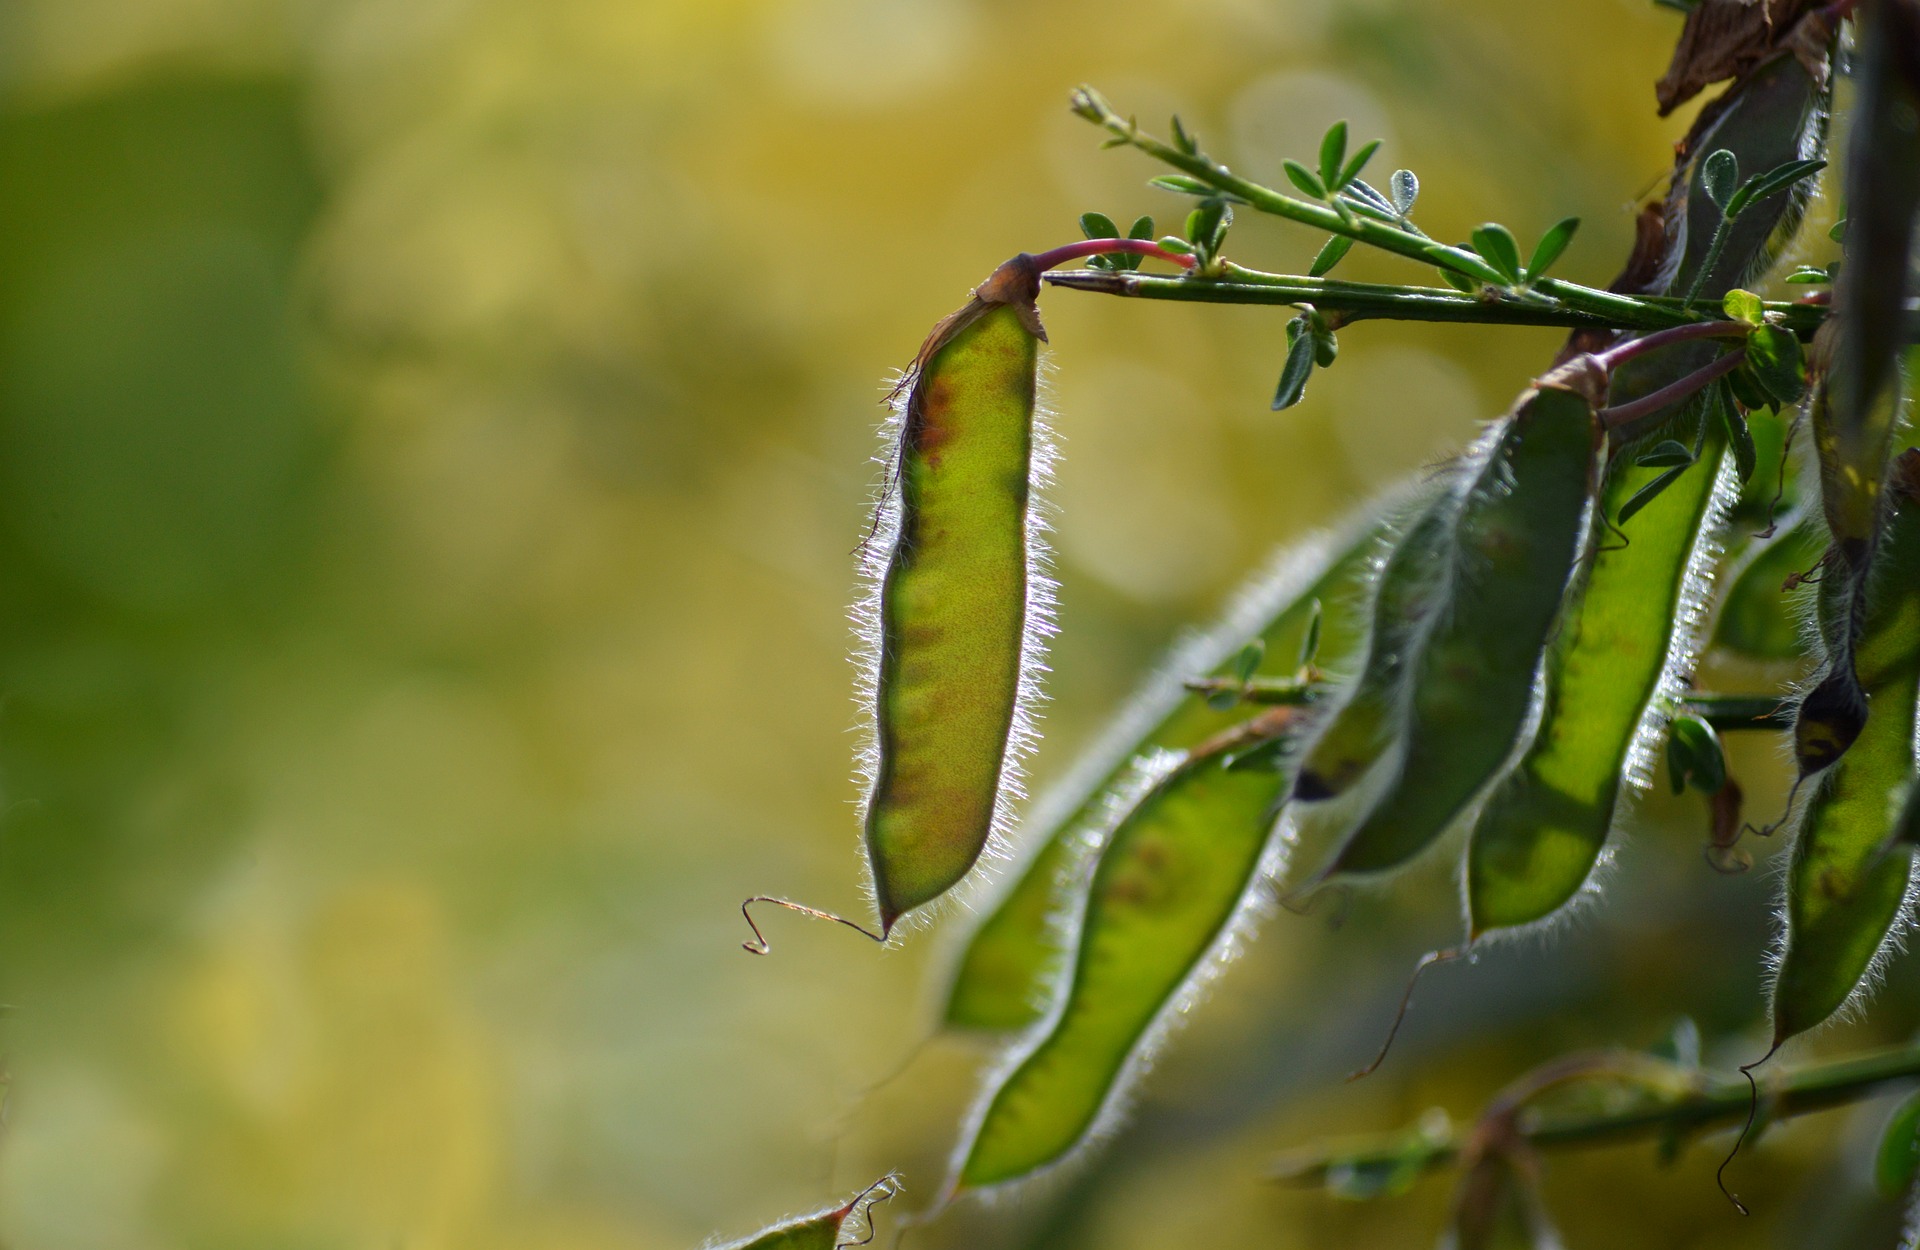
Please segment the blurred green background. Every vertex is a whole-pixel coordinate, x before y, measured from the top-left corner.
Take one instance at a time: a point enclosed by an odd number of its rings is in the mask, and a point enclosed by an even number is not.
[[[919,1050],[960,915],[882,955],[835,928],[772,917],[773,957],[743,956],[739,898],[762,890],[859,911],[846,611],[885,382],[933,322],[1006,255],[1070,240],[1078,212],[1184,214],[1138,155],[1104,151],[1063,100],[1084,79],[1158,129],[1175,109],[1235,165],[1270,180],[1339,116],[1423,177],[1422,223],[1444,238],[1498,218],[1528,238],[1570,212],[1587,220],[1564,271],[1603,284],[1627,251],[1634,195],[1661,174],[1686,120],[1654,121],[1651,94],[1679,21],[1644,0],[1187,0],[4,0],[0,20],[0,992],[11,1090],[0,1148],[0,1243],[23,1250],[230,1247],[570,1250],[693,1246],[908,1170],[907,1209],[929,1198],[986,1046],[945,1038]],[[1284,915],[1222,984],[1146,1087],[1136,1129],[1085,1167],[1014,1205],[959,1211],[909,1245],[1425,1244],[1442,1224],[1446,1183],[1364,1208],[1260,1181],[1269,1154],[1324,1133],[1396,1127],[1436,1101],[1465,1114],[1522,1067],[1579,1044],[1649,1044],[1688,1011],[1722,1061],[1754,1057],[1770,873],[1723,880],[1702,865],[1696,803],[1648,801],[1606,906],[1554,942],[1507,948],[1433,976],[1387,1069],[1359,1087],[1338,1079],[1375,1045],[1414,956],[1456,930],[1445,865],[1354,906],[1344,926]],[[1062,630],[1037,777],[1056,776],[1182,624],[1204,619],[1265,553],[1459,444],[1551,356],[1555,332],[1364,325],[1299,410],[1269,414],[1285,314],[1126,303],[1060,292],[1046,298],[1064,460],[1056,493]],[[1870,1110],[1788,1128],[1734,1170],[1760,1214],[1742,1223],[1712,1188],[1713,1147],[1656,1172],[1647,1146],[1553,1161],[1548,1192],[1574,1246],[1836,1245],[1891,1218],[1861,1187]],[[1283,224],[1242,219],[1235,258],[1299,270],[1318,241]],[[1912,1028],[1911,975],[1870,1022],[1817,1043],[1838,1049]],[[1778,801],[1770,743],[1740,743],[1757,812]],[[1429,279],[1356,254],[1355,277]],[[859,1093],[912,1055],[905,1076],[863,1101]]]

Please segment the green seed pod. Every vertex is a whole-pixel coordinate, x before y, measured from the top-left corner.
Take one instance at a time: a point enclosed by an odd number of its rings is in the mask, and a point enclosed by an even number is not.
[[[845,1205],[779,1223],[741,1240],[724,1244],[714,1250],[837,1250],[844,1246],[865,1244],[872,1236],[872,1208],[894,1196],[898,1187],[897,1179],[890,1176],[877,1182]],[[866,1239],[851,1241],[843,1240],[847,1224],[863,1218],[867,1224]]]
[[[1815,433],[1821,460],[1823,500],[1837,547],[1855,569],[1864,567],[1872,533],[1879,520],[1880,494],[1900,413],[1899,358],[1906,345],[1905,307],[1912,288],[1911,263],[1916,214],[1920,214],[1920,41],[1920,28],[1909,4],[1869,4],[1860,12],[1860,45],[1855,64],[1858,90],[1853,112],[1846,191],[1848,214],[1844,263],[1834,291],[1835,316],[1823,325],[1814,348],[1824,358],[1833,402],[1815,409]]]
[[[873,548],[887,554],[870,562],[877,590],[864,613],[874,725],[873,743],[862,763],[871,785],[864,812],[865,838],[884,937],[903,914],[940,896],[959,882],[1006,823],[1018,786],[1018,762],[1032,736],[1028,721],[1052,605],[1030,490],[1048,469],[1045,446],[1035,438],[1038,351],[1043,335],[1034,303],[1039,271],[1025,254],[1006,263],[931,335],[903,386],[894,484],[876,522]]]
[[[1920,502],[1906,500],[1898,508],[1879,547],[1868,589],[1865,627],[1855,654],[1855,667],[1871,704],[1863,729],[1844,756],[1822,775],[1799,823],[1787,878],[1783,951],[1771,994],[1776,1044],[1826,1020],[1871,981],[1909,892],[1910,855],[1884,853],[1915,772],[1916,691],[1920,691]]]
[[[1187,749],[1232,725],[1245,712],[1215,709],[1183,688],[1183,680],[1202,675],[1224,676],[1249,638],[1264,642],[1263,670],[1274,676],[1289,676],[1318,602],[1323,610],[1318,663],[1340,666],[1363,634],[1364,585],[1401,513],[1403,492],[1370,504],[1332,532],[1280,552],[1265,573],[1255,578],[1214,628],[1177,647],[1102,737],[1040,801],[1023,824],[1035,851],[969,936],[957,962],[944,1012],[944,1025],[955,1029],[1010,1030],[1031,1026],[1044,1013],[1046,992],[1062,954],[1061,883],[1080,880],[1089,829],[1101,821],[1107,796],[1128,773],[1130,762],[1151,752]]]
[[[1314,802],[1332,799],[1347,791],[1387,751],[1404,719],[1407,688],[1407,659],[1445,593],[1447,560],[1461,501],[1459,492],[1449,486],[1435,496],[1394,546],[1379,575],[1372,602],[1366,657],[1357,679],[1347,688],[1304,752],[1292,794],[1295,801]]]
[[[1822,568],[1816,600],[1815,622],[1823,662],[1816,679],[1797,705],[1793,730],[1793,746],[1800,779],[1805,779],[1837,762],[1864,731],[1868,715],[1868,695],[1858,671],[1856,649],[1865,627],[1867,576],[1877,529],[1872,528],[1852,541],[1835,531]],[[1812,402],[1816,438],[1824,442],[1830,437],[1820,432],[1832,427],[1823,414],[1830,410],[1824,377],[1816,382]],[[1825,481],[1829,452],[1823,448],[1823,500],[1829,531],[1833,524],[1835,494]],[[1876,512],[1880,486],[1873,487]]]
[[[1907,1193],[1920,1171],[1920,1092],[1908,1096],[1896,1107],[1882,1131],[1874,1166],[1875,1187],[1883,1198],[1897,1200]]]
[[[1289,776],[1266,767],[1234,766],[1234,755],[1286,734],[1300,715],[1297,708],[1274,708],[1185,755],[1142,767],[1141,782],[1116,804],[1111,830],[1080,893],[1073,956],[1051,1015],[1005,1070],[990,1080],[959,1151],[951,1190],[979,1189],[1018,1181],[1059,1162],[1121,1115],[1127,1093],[1165,1035],[1249,931],[1262,906],[1261,883],[1273,866],[1271,828]]]
[[[1808,651],[1800,603],[1806,596],[1788,588],[1797,584],[1817,566],[1825,547],[1825,530],[1813,516],[1801,514],[1783,518],[1774,536],[1754,542],[1726,572],[1727,589],[1716,612],[1712,647],[1755,660],[1785,662],[1806,659]]]
[[[1499,783],[1473,826],[1465,885],[1470,937],[1543,920],[1573,898],[1594,869],[1613,823],[1623,788],[1644,788],[1668,709],[1694,656],[1723,514],[1738,491],[1722,430],[1710,424],[1699,463],[1634,516],[1626,542],[1599,542],[1547,652],[1541,723],[1520,764]],[[1630,451],[1615,457],[1602,493],[1602,511],[1609,516],[1664,470],[1636,464]]]
[[[1867,603],[1881,577],[1873,569],[1886,504],[1883,495],[1901,401],[1900,362],[1915,216],[1920,209],[1920,82],[1912,78],[1920,32],[1910,29],[1912,17],[1888,4],[1866,8],[1848,183],[1849,220],[1845,261],[1835,291],[1836,314],[1817,333],[1810,362],[1816,379],[1810,410],[1820,465],[1822,504],[1837,558],[1829,561],[1828,578],[1843,576],[1849,629],[1829,640],[1829,659],[1822,679],[1804,699],[1795,728],[1795,746],[1802,777],[1832,764],[1864,730],[1868,682],[1850,648],[1871,610]]]
[[[1835,371],[1849,347],[1839,321],[1831,318],[1818,330],[1812,350],[1815,381],[1808,410],[1820,467],[1821,503],[1829,531],[1846,570],[1857,574],[1871,558],[1871,547],[1882,504],[1882,493],[1891,452],[1894,421],[1900,403],[1897,383],[1864,411],[1849,411],[1842,398],[1841,375]]]
[[[1501,426],[1498,438],[1471,484],[1457,524],[1446,599],[1412,663],[1412,694],[1399,774],[1372,801],[1322,875],[1378,873],[1402,864],[1439,837],[1505,764],[1527,724],[1543,652],[1587,536],[1588,513],[1597,485],[1602,430],[1593,413],[1606,381],[1590,358],[1580,357],[1538,382]]]

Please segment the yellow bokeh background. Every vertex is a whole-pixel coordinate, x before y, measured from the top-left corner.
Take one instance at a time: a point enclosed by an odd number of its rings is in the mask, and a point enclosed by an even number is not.
[[[219,1247],[518,1250],[685,1247],[842,1197],[898,1165],[912,1210],[929,1199],[986,1047],[926,1036],[961,910],[883,955],[834,928],[774,917],[772,958],[742,955],[739,899],[764,890],[858,912],[847,619],[884,387],[930,325],[1005,256],[1070,240],[1082,210],[1178,223],[1187,206],[1063,107],[1083,80],[1157,130],[1177,110],[1220,156],[1269,181],[1339,116],[1422,177],[1421,223],[1446,239],[1497,218],[1529,240],[1564,214],[1586,219],[1564,272],[1604,284],[1626,252],[1636,194],[1661,174],[1685,120],[1655,120],[1650,95],[1678,22],[1644,0],[541,0],[8,0],[0,9],[0,983],[10,1086],[0,1150],[0,1243],[23,1250]],[[1265,1158],[1312,1134],[1395,1127],[1436,1101],[1464,1114],[1524,1066],[1574,1044],[1648,1044],[1682,1010],[1751,1058],[1768,881],[1720,882],[1698,862],[1699,812],[1654,799],[1615,911],[1557,944],[1505,950],[1436,990],[1396,1069],[1349,1091],[1337,1075],[1371,1048],[1410,961],[1455,925],[1443,866],[1356,910],[1343,929],[1284,917],[1224,983],[1149,1085],[1139,1133],[1025,1200],[914,1232],[918,1245],[1426,1244],[1443,1222],[1445,1183],[1365,1208],[1266,1185]],[[1266,410],[1285,344],[1281,311],[1134,304],[1057,291],[1045,298],[1063,460],[1054,500],[1062,611],[1038,780],[1057,776],[1181,626],[1204,619],[1266,555],[1459,445],[1552,355],[1554,331],[1356,325],[1300,409]],[[1711,1149],[1667,1173],[1629,1149],[1556,1171],[1551,1196],[1578,1245],[1811,1244],[1806,1203],[1831,1188],[1841,1119],[1789,1133],[1744,1176],[1790,1195],[1742,1227],[1710,1187]],[[1284,224],[1242,217],[1230,246],[1243,262],[1301,270],[1320,242]],[[1403,264],[1355,254],[1353,276],[1427,282]]]

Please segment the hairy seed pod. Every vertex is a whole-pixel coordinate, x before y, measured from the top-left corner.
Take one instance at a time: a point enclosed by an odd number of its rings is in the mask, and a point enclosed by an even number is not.
[[[871,679],[874,733],[864,825],[883,937],[907,911],[939,897],[963,879],[1006,820],[1037,682],[1045,620],[1045,579],[1037,568],[1038,525],[1033,515],[1038,352],[1044,337],[1034,302],[1040,280],[1032,259],[1023,254],[1004,265],[931,335],[906,380],[893,488],[876,527],[876,538],[889,539],[872,617],[875,641]]]
[[[1843,489],[1834,489],[1828,481],[1833,429],[1829,387],[1823,369],[1815,378],[1810,403],[1817,443],[1821,448],[1823,508],[1831,538],[1823,563],[1816,598],[1815,622],[1823,656],[1817,678],[1798,703],[1793,728],[1793,746],[1800,780],[1833,766],[1864,731],[1868,714],[1867,693],[1860,677],[1855,653],[1866,624],[1866,586],[1878,527],[1869,521],[1866,529],[1849,538],[1844,531],[1833,531],[1836,503]],[[1878,513],[1880,483],[1873,485],[1871,512]],[[1841,513],[1842,526],[1853,522]]]
[[[1334,668],[1345,662],[1363,631],[1363,586],[1389,532],[1404,511],[1401,492],[1370,504],[1331,532],[1281,551],[1213,628],[1176,648],[1098,743],[1040,801],[1025,822],[1025,835],[1037,849],[966,940],[953,975],[942,1022],[949,1028],[1000,1031],[1028,1027],[1041,1017],[1053,968],[1061,959],[1061,882],[1078,876],[1089,828],[1099,822],[1112,789],[1126,777],[1131,762],[1157,751],[1183,751],[1230,727],[1245,711],[1216,709],[1187,691],[1182,682],[1195,676],[1227,674],[1236,653],[1252,638],[1264,643],[1263,673],[1290,676],[1318,602],[1323,612],[1317,662]]]
[[[1497,786],[1474,824],[1469,846],[1466,891],[1470,935],[1542,921],[1572,899],[1592,872],[1612,825],[1623,788],[1643,785],[1667,709],[1695,650],[1721,518],[1737,490],[1730,463],[1723,467],[1725,435],[1716,422],[1710,425],[1699,463],[1633,517],[1626,542],[1598,543],[1547,653],[1540,725],[1519,765]],[[1601,496],[1603,514],[1610,515],[1664,470],[1634,463],[1631,451],[1615,457]]]
[[[890,1176],[882,1179],[844,1205],[779,1223],[741,1240],[727,1243],[715,1250],[837,1250],[844,1246],[866,1244],[872,1237],[872,1208],[894,1196],[898,1188],[897,1178]],[[867,1224],[866,1240],[843,1241],[847,1224],[863,1218]]]
[[[1776,1044],[1826,1020],[1868,981],[1889,940],[1909,889],[1910,855],[1885,853],[1889,839],[1897,837],[1900,806],[1915,774],[1916,691],[1920,691],[1920,500],[1903,500],[1879,545],[1868,587],[1865,627],[1855,653],[1855,665],[1870,703],[1863,729],[1844,756],[1821,777],[1799,823],[1786,882],[1784,946],[1771,996]]]
[[[1405,716],[1408,656],[1446,592],[1447,559],[1461,502],[1460,493],[1448,486],[1426,505],[1407,532],[1396,542],[1378,577],[1371,605],[1367,652],[1360,673],[1316,732],[1304,752],[1294,786],[1293,800],[1310,803],[1333,799],[1345,792],[1387,752]]]
[[[1826,421],[1816,423],[1824,502],[1835,541],[1851,564],[1858,566],[1878,519],[1879,498],[1900,413],[1899,359],[1907,341],[1905,309],[1913,286],[1911,267],[1916,215],[1920,213],[1920,11],[1905,3],[1866,4],[1860,16],[1860,46],[1856,62],[1858,91],[1852,120],[1846,194],[1848,213],[1844,262],[1834,289],[1835,312],[1816,338],[1816,354],[1826,356],[1832,400]]]
[[[1410,666],[1412,689],[1398,775],[1370,803],[1322,875],[1384,872],[1408,860],[1439,837],[1504,766],[1527,724],[1542,654],[1585,541],[1589,507],[1597,487],[1602,431],[1594,413],[1606,379],[1592,358],[1580,357],[1535,384],[1500,428],[1498,438],[1467,492],[1449,559],[1448,593]]]
[[[1875,4],[1866,8],[1848,185],[1849,219],[1845,260],[1834,296],[1837,313],[1817,332],[1809,362],[1815,378],[1811,414],[1820,467],[1822,505],[1834,545],[1826,577],[1841,580],[1844,628],[1829,639],[1829,656],[1823,678],[1804,699],[1795,725],[1795,746],[1802,777],[1832,765],[1865,729],[1867,683],[1853,650],[1870,610],[1867,601],[1880,577],[1872,569],[1886,509],[1883,492],[1900,410],[1899,356],[1902,350],[1915,216],[1920,204],[1920,19],[1900,5]]]
[[[988,1188],[1020,1180],[1064,1159],[1119,1114],[1127,1092],[1168,1027],[1180,1017],[1253,920],[1276,808],[1290,778],[1267,765],[1234,757],[1285,735],[1298,718],[1298,708],[1275,707],[1168,764],[1148,768],[1130,803],[1122,799],[1091,874],[1081,888],[1071,961],[1052,1013],[1006,1069],[992,1080],[958,1152],[952,1189]]]

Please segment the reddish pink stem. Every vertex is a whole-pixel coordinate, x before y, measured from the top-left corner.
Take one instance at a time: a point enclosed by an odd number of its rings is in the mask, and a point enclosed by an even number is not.
[[[1746,353],[1744,347],[1722,356],[1710,364],[1669,385],[1628,403],[1601,409],[1596,414],[1606,428],[1613,429],[1648,416],[1703,389],[1712,382],[1736,369],[1744,362]]]
[[[1118,253],[1130,253],[1158,258],[1190,269],[1196,264],[1194,256],[1170,252],[1152,240],[1114,239],[1092,239],[1062,246],[1035,255],[1031,258],[1037,271],[1044,272],[1072,261],[1095,255]]]
[[[1596,359],[1610,371],[1626,361],[1675,343],[1713,337],[1745,337],[1752,328],[1741,322],[1711,321],[1684,325],[1654,332],[1622,343],[1596,354]]]

